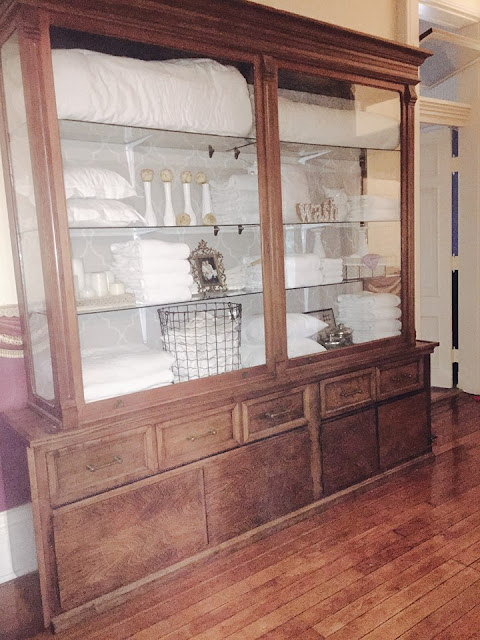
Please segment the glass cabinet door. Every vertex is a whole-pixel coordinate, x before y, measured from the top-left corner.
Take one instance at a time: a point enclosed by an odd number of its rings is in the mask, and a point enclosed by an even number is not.
[[[402,327],[401,308],[400,101],[398,92],[280,70],[279,74],[278,101],[281,162],[282,202],[285,245],[285,270],[288,354],[291,358],[400,335]]]
[[[256,140],[254,126],[253,67],[249,64],[209,59],[192,54],[144,45],[136,49],[131,42],[127,58],[123,41],[103,38],[101,53],[85,46],[83,33],[51,29],[52,58],[61,143],[81,349],[84,395],[87,402],[222,374],[265,363],[262,262]]]
[[[18,249],[22,271],[25,311],[25,326],[28,336],[26,340],[28,361],[31,365],[30,383],[33,394],[45,401],[50,405],[54,404],[55,396],[50,339],[50,330],[47,318],[47,308],[39,228],[40,224],[37,215],[26,113],[19,50],[18,37],[15,32],[1,47],[1,61],[6,120],[5,125],[9,143],[9,154],[14,204],[16,211],[16,225]]]

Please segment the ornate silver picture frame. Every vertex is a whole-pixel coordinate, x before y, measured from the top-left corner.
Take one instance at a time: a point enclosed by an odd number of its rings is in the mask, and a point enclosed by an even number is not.
[[[199,293],[204,293],[227,290],[226,280],[222,254],[216,250],[209,247],[205,241],[201,240],[196,249],[192,250],[188,259],[191,265],[193,279],[197,285]]]

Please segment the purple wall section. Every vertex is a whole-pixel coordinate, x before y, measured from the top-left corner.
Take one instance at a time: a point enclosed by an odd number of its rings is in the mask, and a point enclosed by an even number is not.
[[[26,377],[23,357],[21,357],[21,345],[17,344],[21,335],[19,322],[18,318],[0,316],[0,412],[25,407],[27,399]],[[25,447],[14,433],[4,427],[0,418],[0,512],[28,502],[30,498],[27,463]]]

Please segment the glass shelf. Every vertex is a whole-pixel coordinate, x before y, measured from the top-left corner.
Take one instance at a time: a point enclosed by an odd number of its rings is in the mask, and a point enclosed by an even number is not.
[[[160,231],[163,233],[176,233],[180,232],[187,233],[202,233],[211,232],[215,235],[221,231],[241,234],[244,230],[257,228],[261,225],[258,223],[240,223],[242,224],[212,225],[171,226],[130,227],[107,227],[103,226],[91,227],[86,226],[69,228],[70,235],[83,237],[88,236],[105,236],[109,237],[113,235],[144,235]]]
[[[67,140],[121,144],[130,145],[141,148],[166,148],[184,150],[204,150],[207,156],[212,157],[215,152],[226,153],[232,153],[236,159],[242,152],[257,153],[256,138],[252,137],[243,137],[223,136],[211,134],[153,129],[120,125],[71,120],[59,120],[60,139]],[[280,140],[281,156],[296,157],[301,165],[316,157],[321,157],[325,159],[356,160],[364,148],[329,145],[323,145],[319,143],[293,142]],[[364,149],[388,151],[399,154],[399,149],[385,149],[380,146],[371,146]]]

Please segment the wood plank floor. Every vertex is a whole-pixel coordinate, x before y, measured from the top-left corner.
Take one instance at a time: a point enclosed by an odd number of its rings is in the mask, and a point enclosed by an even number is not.
[[[156,587],[116,609],[55,636],[58,640],[254,640],[296,639],[301,640],[375,640],[480,639],[480,404],[471,396],[461,394],[435,404],[433,410],[433,431],[437,436],[435,461],[392,476],[385,483],[356,494],[324,511],[230,554],[215,558],[195,570],[190,569],[167,584]],[[52,639],[52,634],[45,632],[35,636],[35,640]]]

